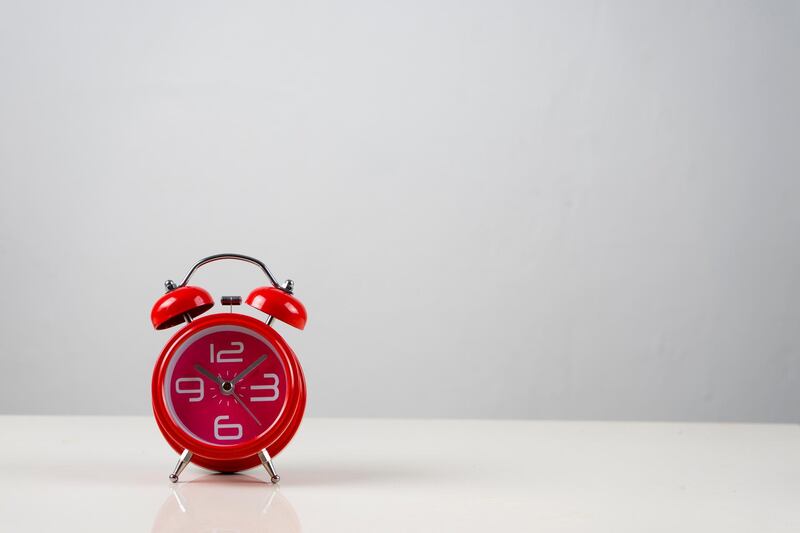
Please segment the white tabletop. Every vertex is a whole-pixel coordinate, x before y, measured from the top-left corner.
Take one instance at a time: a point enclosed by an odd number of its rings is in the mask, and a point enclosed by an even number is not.
[[[356,419],[310,419],[275,463],[283,479],[278,487],[267,484],[265,472],[257,469],[238,475],[214,475],[190,465],[176,486],[166,480],[178,456],[163,441],[152,419],[146,417],[0,417],[0,531],[288,531],[324,532],[397,531],[675,532],[800,532],[800,427],[793,425],[752,425]]]

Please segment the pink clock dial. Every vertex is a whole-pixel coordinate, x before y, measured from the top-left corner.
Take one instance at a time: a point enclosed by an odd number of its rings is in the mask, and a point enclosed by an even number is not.
[[[238,445],[256,438],[265,433],[278,420],[286,403],[286,370],[271,343],[250,329],[234,325],[221,325],[204,329],[184,341],[170,361],[164,381],[164,396],[168,413],[178,426],[197,439],[212,445]]]

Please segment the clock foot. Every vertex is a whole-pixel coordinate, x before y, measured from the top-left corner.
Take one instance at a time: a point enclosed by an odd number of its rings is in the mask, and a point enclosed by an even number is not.
[[[274,485],[280,481],[280,477],[277,473],[268,451],[265,449],[258,453],[258,456],[262,464],[267,471],[271,481]]]
[[[189,463],[191,459],[193,454],[188,449],[184,449],[184,451],[182,452],[178,463],[175,467],[173,471],[169,476],[169,478],[172,483],[176,483],[178,480],[180,475]]]

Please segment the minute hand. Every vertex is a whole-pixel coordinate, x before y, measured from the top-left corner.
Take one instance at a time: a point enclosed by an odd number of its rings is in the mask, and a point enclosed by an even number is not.
[[[267,354],[264,354],[247,367],[236,376],[229,381],[234,384],[242,380],[245,376],[251,372],[267,358]]]

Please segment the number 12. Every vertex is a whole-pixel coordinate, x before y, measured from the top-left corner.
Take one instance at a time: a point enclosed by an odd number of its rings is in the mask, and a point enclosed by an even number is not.
[[[235,363],[242,362],[244,358],[222,357],[225,355],[241,354],[244,350],[244,346],[243,342],[230,342],[231,346],[238,346],[238,349],[228,349],[226,350],[222,349],[215,353],[213,342],[210,346],[210,363]]]

